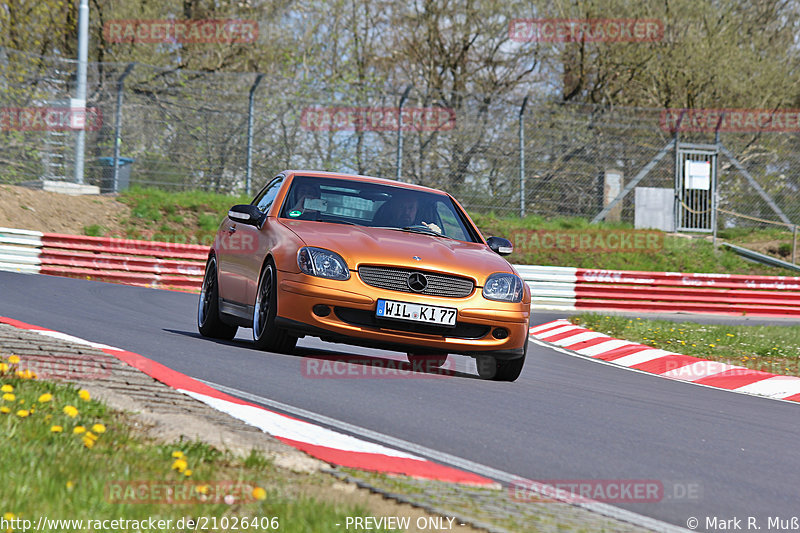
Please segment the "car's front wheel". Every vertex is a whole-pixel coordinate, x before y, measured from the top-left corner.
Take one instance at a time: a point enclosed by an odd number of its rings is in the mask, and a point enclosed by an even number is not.
[[[526,339],[522,357],[510,360],[501,360],[489,354],[476,356],[476,364],[479,376],[484,379],[499,381],[515,381],[520,375],[525,363],[528,349],[528,340]]]
[[[253,336],[256,347],[263,350],[287,353],[293,350],[297,341],[297,337],[291,335],[284,330],[276,327],[275,320],[277,309],[277,282],[275,265],[270,261],[264,267],[260,276],[253,317]]]
[[[216,259],[213,255],[207,262],[198,305],[197,323],[199,332],[206,337],[229,340],[234,338],[239,327],[226,324],[219,318],[219,304],[218,277]]]

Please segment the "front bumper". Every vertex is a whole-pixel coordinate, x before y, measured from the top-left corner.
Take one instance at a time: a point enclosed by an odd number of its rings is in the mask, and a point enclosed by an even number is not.
[[[421,353],[454,353],[474,356],[487,352],[500,359],[513,359],[522,357],[527,339],[530,310],[530,302],[510,303],[489,301],[482,297],[480,289],[475,289],[470,296],[463,298],[435,297],[376,288],[363,283],[355,271],[347,281],[330,280],[296,273],[279,272],[277,323],[295,334],[317,336],[324,340]],[[375,316],[377,300],[382,299],[457,308],[456,327],[448,327],[384,319]],[[327,316],[319,312],[314,312],[315,305],[327,307]]]

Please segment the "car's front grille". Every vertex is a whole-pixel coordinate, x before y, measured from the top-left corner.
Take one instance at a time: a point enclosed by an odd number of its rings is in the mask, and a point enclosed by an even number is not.
[[[474,282],[470,279],[451,275],[435,273],[420,270],[391,267],[369,266],[360,266],[358,270],[360,278],[368,285],[379,288],[410,293],[444,297],[461,298],[469,296],[474,291]],[[420,291],[413,290],[409,285],[409,276],[416,273],[422,274],[427,282],[427,287]]]
[[[459,322],[453,327],[378,318],[373,311],[369,311],[335,306],[334,311],[337,317],[346,322],[354,325],[413,333],[418,333],[432,335],[440,335],[444,337],[467,339],[480,339],[489,334],[491,327],[483,325]]]

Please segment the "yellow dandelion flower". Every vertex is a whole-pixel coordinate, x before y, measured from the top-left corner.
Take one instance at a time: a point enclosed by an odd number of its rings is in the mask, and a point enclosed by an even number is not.
[[[181,451],[173,451],[171,455],[172,457],[177,459],[181,459],[185,457],[184,453]]]
[[[182,472],[187,468],[188,464],[184,459],[176,459],[173,463],[171,467],[172,470],[177,470],[178,472]]]
[[[15,514],[11,512],[7,512],[3,514],[3,518],[8,521],[12,520],[15,518]]]
[[[5,414],[7,414],[11,412],[10,408],[6,406],[2,406],[1,408],[0,406],[0,413]]]
[[[710,347],[715,347],[715,344],[709,344]]]
[[[78,394],[79,398],[85,401],[90,401],[91,397],[89,392],[85,389],[78,390]]]
[[[265,500],[267,495],[265,489],[264,489],[260,487],[255,487],[252,491],[252,496],[257,500]]]
[[[78,412],[77,408],[71,405],[66,405],[63,409],[64,414],[65,414],[71,418],[75,418],[78,414]]]
[[[0,391],[4,393],[8,393],[13,392],[14,389],[12,385],[7,384],[0,387]]]
[[[81,434],[86,432],[86,428],[83,426],[77,426],[73,429],[73,433],[76,434]]]
[[[69,491],[70,490],[74,488],[74,482],[70,480],[69,479],[66,483],[66,487]]]
[[[192,470],[187,468],[184,472],[183,472],[186,477],[190,477],[193,473],[193,471]]]
[[[3,400],[11,402],[16,400],[16,396],[12,393],[4,393],[2,397]]]
[[[82,437],[82,441],[85,447],[90,449],[95,445],[95,441],[87,436]]]
[[[195,487],[195,491],[200,494],[208,494],[209,490],[209,486],[207,485],[199,485]]]
[[[102,424],[94,424],[91,429],[94,432],[98,434],[102,434],[106,431],[106,427]]]
[[[5,363],[0,363],[0,373],[7,373],[10,369],[9,365]]]
[[[53,398],[52,394],[48,393],[46,393],[41,395],[38,399],[38,403],[45,403],[50,402]]]
[[[726,335],[730,337],[734,337],[736,335],[728,333]]]
[[[51,425],[50,431],[54,433],[59,433],[63,432],[63,427],[59,425],[53,425],[52,427]]]
[[[88,438],[93,439],[91,440],[96,441],[98,438],[99,437],[91,432],[86,432],[86,433],[85,437]]]
[[[22,409],[19,409],[16,414],[21,418],[24,418],[29,416],[30,415],[30,411]]]
[[[11,355],[8,359],[9,363],[13,364],[17,364],[20,362],[20,358],[19,357],[15,355]]]

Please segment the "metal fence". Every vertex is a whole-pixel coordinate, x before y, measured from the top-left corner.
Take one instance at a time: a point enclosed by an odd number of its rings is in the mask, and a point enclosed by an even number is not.
[[[604,206],[604,174],[609,171],[621,172],[626,182],[648,170],[637,186],[671,188],[675,185],[675,157],[652,160],[674,141],[673,133],[661,128],[661,110],[556,104],[532,95],[523,110],[523,98],[425,92],[418,88],[333,85],[324,81],[265,77],[252,73],[220,73],[194,72],[136,64],[89,63],[88,106],[97,110],[86,133],[86,182],[111,190],[115,145],[120,157],[131,158],[129,184],[177,189],[199,188],[223,192],[245,192],[251,179],[253,191],[282,168],[306,168],[354,172],[393,178],[402,167],[401,179],[451,191],[470,210],[509,215],[522,214],[595,218]],[[35,124],[30,110],[67,107],[74,88],[76,62],[0,49],[0,106],[4,113],[0,129],[0,184],[42,180],[73,180],[75,131],[57,124]],[[800,222],[800,144],[796,133],[725,133],[720,140],[793,225]],[[784,222],[734,163],[722,155],[719,159],[719,228],[763,225],[757,219]],[[359,126],[342,131],[308,121],[308,110],[392,110],[402,105],[404,109],[435,109],[454,114],[455,122],[444,125],[408,123],[402,128]],[[634,221],[633,193],[621,202],[621,221]],[[714,134],[682,135],[681,141],[714,143]],[[727,213],[746,214],[750,219]]]

